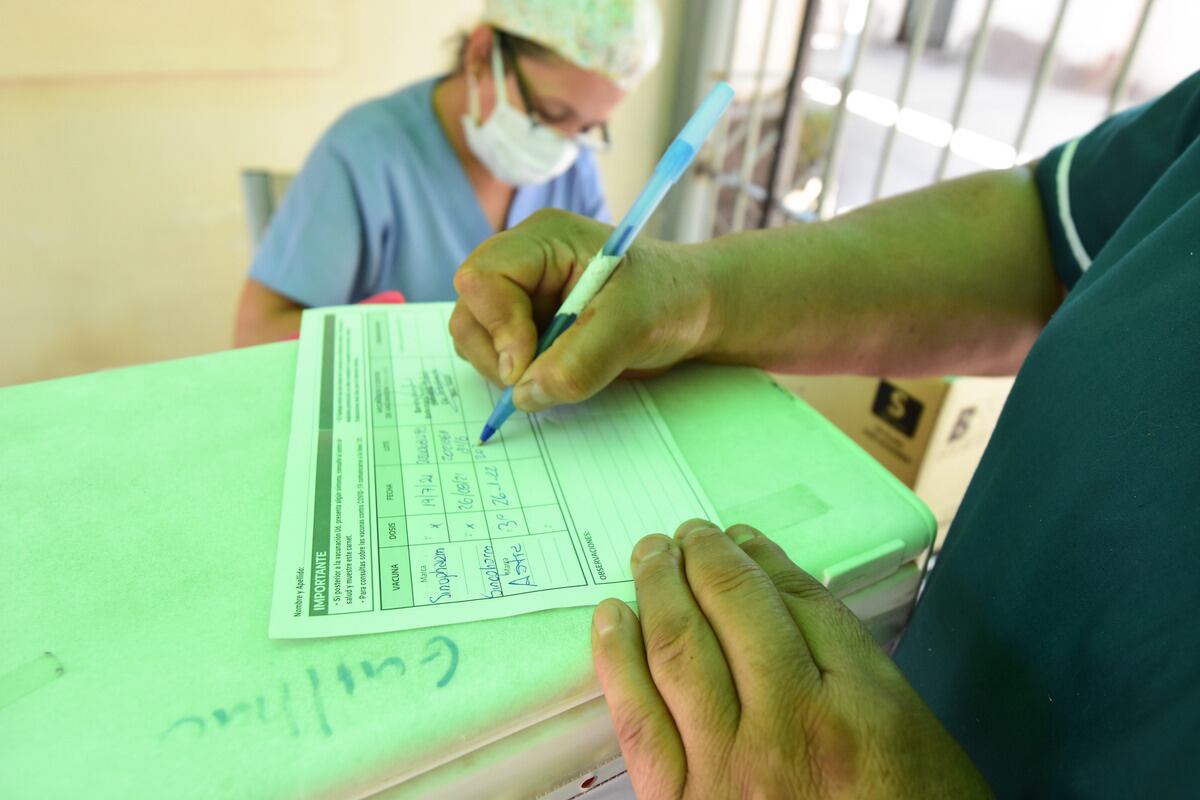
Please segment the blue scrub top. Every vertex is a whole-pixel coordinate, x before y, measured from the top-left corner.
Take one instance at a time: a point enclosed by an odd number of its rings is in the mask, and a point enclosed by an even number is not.
[[[257,252],[249,273],[253,279],[307,307],[353,303],[385,290],[399,290],[412,302],[454,300],[453,272],[476,246],[495,233],[483,212],[462,167],[434,112],[432,92],[440,77],[423,81],[351,109],[323,136],[290,187]],[[544,184],[518,188],[508,213],[506,227],[514,226],[538,209],[554,206],[608,222],[610,218],[593,156],[585,150],[566,173]]]

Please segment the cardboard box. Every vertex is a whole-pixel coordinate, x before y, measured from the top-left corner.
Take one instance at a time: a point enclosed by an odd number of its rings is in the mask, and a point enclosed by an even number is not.
[[[841,429],[910,488],[931,508],[939,524],[934,550],[939,549],[993,431],[1014,379],[1010,377],[976,378],[879,379],[854,376],[803,376],[773,375],[779,384],[797,394]]]

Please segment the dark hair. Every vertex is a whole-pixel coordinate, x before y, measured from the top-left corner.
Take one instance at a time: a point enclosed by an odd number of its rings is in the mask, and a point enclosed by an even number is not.
[[[497,35],[497,43],[501,50],[501,55],[507,65],[510,58],[523,55],[537,60],[546,61],[562,58],[551,49],[529,39],[512,34],[498,28],[492,28]],[[451,72],[451,76],[462,74],[465,69],[465,61],[466,53],[469,42],[469,34],[464,32],[459,34],[457,41],[456,50]]]

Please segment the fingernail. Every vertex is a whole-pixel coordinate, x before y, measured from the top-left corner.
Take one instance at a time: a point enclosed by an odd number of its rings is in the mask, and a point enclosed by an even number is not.
[[[618,626],[621,622],[621,612],[618,602],[610,599],[601,602],[595,609],[593,619],[594,629],[598,635],[603,635]]]
[[[510,385],[514,377],[512,374],[514,366],[513,357],[508,351],[503,351],[499,354],[498,365],[498,369],[501,380],[506,385]]]
[[[524,411],[533,412],[542,410],[550,407],[555,404],[553,400],[536,381],[529,381],[518,386],[514,391],[514,400],[517,407]]]
[[[710,521],[702,519],[694,519],[686,522],[678,528],[675,535],[678,540],[682,540],[691,534],[697,531],[717,528]]]
[[[645,537],[639,541],[635,547],[632,556],[633,569],[636,574],[644,564],[653,558],[670,550],[672,542],[668,537],[660,534],[656,534]]]
[[[728,528],[728,534],[736,545],[740,545],[744,544],[760,535],[758,531],[746,525],[735,525]]]

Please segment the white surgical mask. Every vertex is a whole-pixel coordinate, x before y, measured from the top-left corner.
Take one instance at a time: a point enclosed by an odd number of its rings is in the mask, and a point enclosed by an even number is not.
[[[480,115],[478,88],[473,77],[467,74],[469,113],[461,117],[468,147],[488,171],[501,181],[514,186],[541,184],[565,172],[575,161],[579,153],[579,146],[575,141],[546,126],[536,124],[531,118],[508,103],[498,40],[494,38],[492,46],[492,70],[496,94],[496,105],[488,120],[480,125],[477,121]]]

